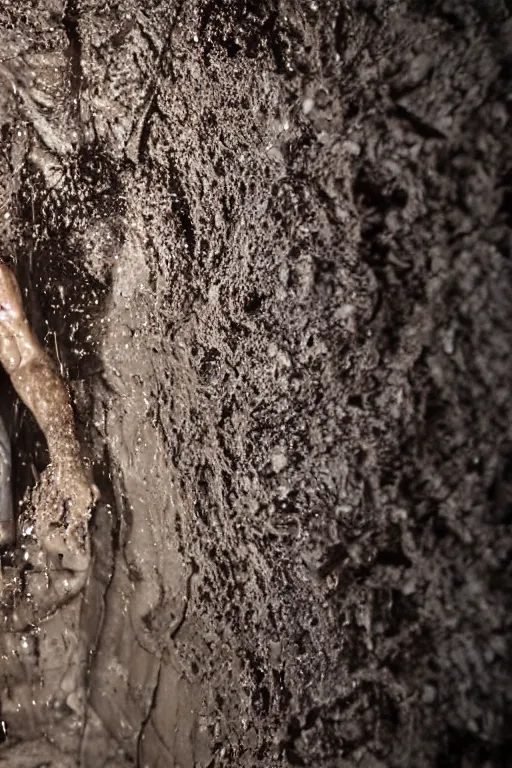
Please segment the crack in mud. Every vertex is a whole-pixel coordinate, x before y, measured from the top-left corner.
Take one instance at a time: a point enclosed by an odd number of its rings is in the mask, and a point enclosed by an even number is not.
[[[70,77],[71,92],[73,99],[73,110],[77,122],[77,126],[80,127],[80,103],[83,80],[83,75],[81,59],[82,59],[82,48],[80,34],[79,0],[66,0],[62,23],[66,33],[69,43]]]

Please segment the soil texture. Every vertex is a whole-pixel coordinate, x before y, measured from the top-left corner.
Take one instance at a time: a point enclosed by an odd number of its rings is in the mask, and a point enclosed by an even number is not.
[[[0,636],[1,768],[283,768],[499,768],[512,765],[511,609],[512,497],[512,7],[509,0],[5,0],[0,5],[0,258],[15,270],[32,324],[70,385],[80,438],[102,496],[92,518],[93,565],[83,592],[45,618]],[[3,377],[1,405],[15,449],[15,500],[22,499],[47,463],[45,441]],[[20,594],[41,594],[43,574],[21,569],[15,553],[3,554],[2,590],[16,582]]]

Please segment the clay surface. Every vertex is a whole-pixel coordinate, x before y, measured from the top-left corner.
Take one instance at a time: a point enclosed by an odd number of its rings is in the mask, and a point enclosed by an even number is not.
[[[509,0],[261,0],[25,0],[22,13],[13,0],[0,4],[0,258],[15,270],[31,324],[70,384],[81,446],[90,458],[101,499],[91,521],[93,563],[79,593],[40,624],[0,636],[1,768],[285,768],[497,768],[512,764],[510,647],[512,522],[512,231],[512,20]],[[0,409],[14,442],[15,510],[48,462],[45,440],[3,376]],[[65,587],[53,573],[35,567],[20,578],[15,553],[2,560],[2,590],[44,601],[49,578],[56,598]]]

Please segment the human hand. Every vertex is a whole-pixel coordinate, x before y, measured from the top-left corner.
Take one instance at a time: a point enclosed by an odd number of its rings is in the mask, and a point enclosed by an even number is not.
[[[98,500],[98,490],[89,480],[82,469],[64,464],[55,466],[51,465],[43,471],[35,488],[31,491],[29,503],[32,511],[36,536],[42,547],[54,564],[71,571],[82,571],[87,569],[90,561],[90,544],[88,530],[88,523],[91,509]]]

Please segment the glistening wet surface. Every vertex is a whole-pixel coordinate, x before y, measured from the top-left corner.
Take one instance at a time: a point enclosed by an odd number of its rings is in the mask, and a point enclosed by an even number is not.
[[[509,645],[511,508],[510,283],[510,10],[503,2],[297,2],[227,3],[214,0],[121,2],[29,0],[21,13],[5,2],[0,8],[1,258],[15,269],[32,325],[70,384],[80,442],[102,495],[91,522],[93,561],[84,590],[41,624],[1,635],[2,717],[7,729],[0,767],[191,768],[306,766],[342,768],[502,766],[511,761],[507,722],[510,705]],[[47,463],[44,440],[6,382],[1,407],[14,445],[15,506]],[[45,595],[38,570],[19,586]],[[3,561],[4,584],[19,566],[12,552]]]

